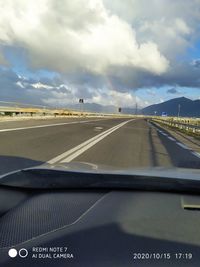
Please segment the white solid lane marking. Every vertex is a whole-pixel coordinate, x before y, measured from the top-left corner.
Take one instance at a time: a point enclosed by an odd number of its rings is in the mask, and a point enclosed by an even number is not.
[[[129,121],[131,120],[127,121],[118,125],[117,126],[112,128],[106,133],[105,133],[101,136],[100,136],[86,145],[85,145],[81,148],[77,150],[72,154],[70,154],[67,158],[63,158],[65,159],[61,161],[61,163],[65,163],[70,162],[75,158],[77,157],[90,148],[96,144],[109,135],[126,124],[126,123],[131,122]]]
[[[63,123],[50,124],[44,125],[31,126],[25,127],[14,128],[8,129],[1,129],[0,132],[6,132],[13,131],[24,130],[28,129],[41,128],[50,127],[59,126],[71,124],[83,123],[92,122],[101,121],[101,120],[100,118],[99,120],[91,120],[79,121],[75,121]],[[103,120],[107,120],[106,119],[102,119]]]
[[[194,152],[191,152],[193,155],[199,158],[200,158],[200,153],[196,152],[192,151]]]
[[[179,142],[176,142],[176,144],[185,149],[189,150],[189,148],[185,145]]]
[[[132,119],[119,124],[101,133],[86,141],[71,149],[52,159],[47,162],[47,163],[52,164],[59,162],[59,161],[64,162],[69,162],[90,148],[110,134],[126,124],[127,123],[134,120],[135,119]]]
[[[175,139],[169,136],[168,139],[170,139],[172,141],[177,141]]]

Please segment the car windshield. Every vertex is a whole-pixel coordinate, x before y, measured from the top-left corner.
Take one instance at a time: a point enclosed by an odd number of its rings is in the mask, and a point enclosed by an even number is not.
[[[54,166],[72,164],[77,171],[81,165],[91,169],[117,169],[121,171],[151,168],[166,168],[165,173],[170,168],[175,168],[200,169],[200,37],[199,33],[200,17],[200,0],[149,1],[141,0],[122,1],[118,0],[78,0],[74,1],[62,0],[32,0],[28,1],[18,0],[0,0],[0,167],[1,175],[17,170],[42,165]]]

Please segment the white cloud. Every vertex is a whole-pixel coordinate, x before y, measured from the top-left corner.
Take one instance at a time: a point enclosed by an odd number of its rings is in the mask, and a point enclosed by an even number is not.
[[[135,105],[136,100],[133,92],[141,88],[160,88],[165,85],[172,87],[177,85],[181,87],[200,87],[199,72],[199,58],[193,59],[187,53],[193,49],[197,52],[196,42],[199,37],[200,9],[200,0],[173,0],[169,5],[169,0],[150,0],[151,4],[146,0],[75,0],[71,1],[67,0],[0,0],[0,64],[8,64],[7,60],[11,59],[17,49],[23,51],[24,61],[19,58],[18,64],[26,62],[26,54],[28,58],[28,62],[36,71],[30,68],[28,71],[35,73],[29,77],[36,77],[38,69],[52,70],[59,73],[60,81],[50,81],[43,79],[29,80],[19,76],[19,82],[10,75],[7,79],[14,80],[14,85],[19,92],[24,95],[24,102],[30,95],[30,101],[41,101],[58,104],[77,103],[77,99],[83,97],[89,102],[94,102],[107,105],[130,106]],[[149,99],[145,102],[137,98],[137,102],[140,106],[155,102],[155,98],[150,96],[155,93],[149,92]],[[1,53],[1,47],[12,46],[13,50],[9,48],[6,52],[5,57]],[[159,100],[161,93],[155,90]],[[4,93],[4,98],[7,94],[6,90],[1,89]],[[14,51],[13,55],[8,55],[9,51]],[[112,87],[107,81],[111,81]],[[1,80],[5,79],[2,74]],[[21,69],[25,69],[24,64]]]
[[[125,21],[118,16],[110,13],[104,6],[101,0],[79,0],[75,1],[61,0],[36,0],[32,1],[20,0],[0,0],[0,43],[4,44],[23,47],[28,51],[31,64],[36,68],[46,68],[66,73],[79,70],[100,74],[106,74],[109,68],[113,66],[127,66],[144,69],[149,72],[157,74],[161,74],[167,71],[169,64],[168,60],[161,54],[158,47],[154,41],[146,41],[140,44],[137,42],[135,30]],[[178,26],[184,28],[182,24]]]
[[[106,106],[110,105],[118,107],[135,107],[136,102],[140,106],[144,105],[143,104],[141,99],[134,95],[130,92],[122,92],[116,91],[112,89],[108,90],[104,88],[105,89],[98,89],[94,90],[91,88],[87,88],[87,95],[83,89],[81,94],[80,89],[78,89],[72,85],[61,84],[63,85],[54,86],[49,90],[49,87],[44,85],[41,87],[39,87],[45,94],[42,99],[43,103],[55,106],[65,106],[73,104],[77,104],[79,98],[84,98],[85,103],[94,103]],[[35,89],[38,89],[38,87],[31,88],[31,92],[34,92]],[[49,95],[45,93],[48,91]],[[41,84],[39,81],[37,84]],[[33,84],[29,84],[32,87]],[[28,88],[28,83],[26,85]],[[65,90],[61,89],[65,88]]]
[[[149,3],[145,0],[131,0],[127,1],[115,0],[116,1],[108,0],[103,0],[107,9],[119,16],[130,24],[134,26],[137,36],[138,42],[145,42],[148,40],[157,43],[160,51],[170,60],[176,60],[177,54],[184,53],[188,47],[190,47],[192,42],[198,39],[199,36],[200,0],[174,0],[169,2],[169,0],[151,0]]]
[[[175,27],[181,34],[186,35],[190,34],[191,32],[192,31],[183,19],[179,18],[176,18],[175,21]]]
[[[16,84],[18,86],[22,88],[26,88],[25,87],[21,81],[17,81]]]
[[[92,99],[88,99],[88,102],[101,104],[102,105],[112,105],[118,107],[133,107],[136,103],[138,100],[134,95],[129,92],[120,92],[113,90],[109,89],[111,90],[100,90],[96,91],[94,95],[90,98]]]
[[[148,38],[149,40],[153,40],[157,42],[159,45],[160,50],[164,53],[168,55],[168,57],[172,60],[176,60],[175,55],[179,54],[184,52],[186,48],[190,46],[190,38],[188,38],[193,31],[182,18],[172,18],[168,19],[163,17],[160,19],[148,20],[144,20],[138,28],[138,34],[140,34],[141,40]]]
[[[37,83],[33,83],[30,85],[37,89],[42,89],[40,88],[44,89],[42,88],[48,89],[52,89],[55,87],[51,86],[50,86],[46,84],[39,82],[35,82]]]

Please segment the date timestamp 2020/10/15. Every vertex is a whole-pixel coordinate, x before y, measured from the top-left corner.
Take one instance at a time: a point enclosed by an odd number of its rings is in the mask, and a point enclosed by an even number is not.
[[[187,253],[183,252],[178,252],[174,253],[168,252],[163,253],[153,252],[142,252],[144,253],[138,252],[134,252],[133,255],[133,259],[136,260],[172,260],[170,259],[177,260],[192,260],[193,256],[194,255],[190,252]]]

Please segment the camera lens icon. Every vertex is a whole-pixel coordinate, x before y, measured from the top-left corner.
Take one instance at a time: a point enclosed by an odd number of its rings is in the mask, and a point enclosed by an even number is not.
[[[19,250],[19,256],[22,258],[26,258],[28,255],[28,250],[24,248],[23,248]]]
[[[28,250],[24,248],[23,248],[18,251],[14,248],[11,248],[8,252],[9,257],[14,258],[18,255],[22,258],[26,258],[28,255]]]
[[[18,253],[16,249],[13,248],[9,250],[8,253],[9,257],[14,258],[16,257]]]

